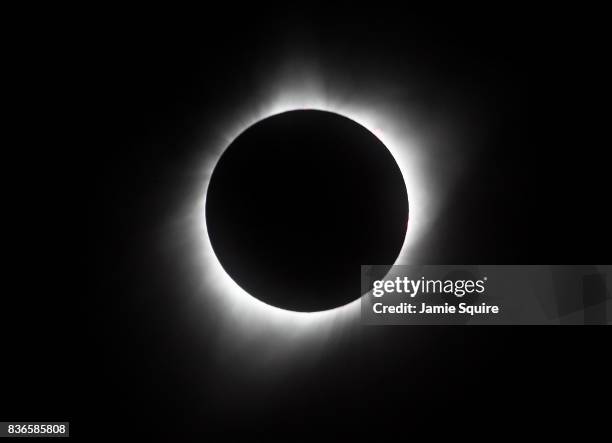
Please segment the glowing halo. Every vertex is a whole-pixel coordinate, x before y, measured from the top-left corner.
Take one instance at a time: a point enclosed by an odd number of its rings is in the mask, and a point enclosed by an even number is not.
[[[384,101],[366,93],[362,94],[363,104],[340,93],[335,98],[318,82],[313,80],[316,76],[309,75],[305,77],[292,76],[290,81],[278,82],[283,85],[252,102],[250,106],[238,107],[245,110],[242,114],[236,115],[215,140],[209,140],[206,145],[206,157],[203,162],[197,203],[191,206],[190,224],[193,236],[198,239],[200,246],[196,259],[199,264],[202,289],[208,296],[205,301],[208,310],[211,302],[220,313],[219,320],[228,324],[227,332],[235,343],[237,334],[241,334],[244,339],[273,338],[275,355],[279,358],[279,349],[294,345],[296,340],[314,342],[310,339],[324,340],[333,332],[359,324],[360,310],[360,298],[343,306],[326,311],[310,312],[293,312],[269,305],[248,294],[223,269],[212,248],[206,227],[205,206],[208,185],[213,169],[222,153],[237,136],[253,124],[267,117],[291,110],[312,109],[333,112],[354,120],[376,135],[392,154],[402,173],[407,190],[410,208],[408,229],[396,263],[407,263],[411,261],[411,251],[425,231],[439,202],[436,186],[427,180],[427,164],[430,157],[408,125],[409,111],[398,111],[397,104],[385,106]]]

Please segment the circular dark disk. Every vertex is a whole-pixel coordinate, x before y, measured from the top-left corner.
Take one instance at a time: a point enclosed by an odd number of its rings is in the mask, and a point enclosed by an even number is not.
[[[360,266],[369,264],[388,265],[384,272],[394,263],[403,245],[408,221],[408,198],[401,171],[390,152],[370,131],[352,120],[334,113],[315,110],[298,110],[278,114],[257,122],[239,135],[224,152],[215,167],[208,187],[206,203],[206,223],[212,247],[222,266],[232,279],[251,295],[270,305],[294,311],[319,311],[341,306],[362,296]]]

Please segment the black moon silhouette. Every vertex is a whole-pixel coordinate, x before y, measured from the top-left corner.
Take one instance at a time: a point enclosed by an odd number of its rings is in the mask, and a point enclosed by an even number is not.
[[[274,115],[257,122],[239,135],[222,154],[214,168],[207,190],[205,213],[208,233],[214,252],[228,275],[249,294],[270,305],[289,310],[306,312],[328,310],[348,303],[362,296],[360,266],[369,264],[386,265],[385,274],[398,257],[405,238],[408,218],[408,197],[401,171],[392,155],[380,140],[363,126],[339,114],[316,110],[297,110]]]

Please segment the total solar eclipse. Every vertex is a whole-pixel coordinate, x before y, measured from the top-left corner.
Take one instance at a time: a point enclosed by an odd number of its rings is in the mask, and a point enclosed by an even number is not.
[[[386,265],[374,279],[382,278],[398,257],[405,239],[408,217],[408,197],[401,171],[392,155],[382,142],[367,129],[349,118],[331,112],[315,110],[296,110],[277,114],[259,121],[242,132],[224,151],[214,168],[207,190],[205,211],[208,234],[215,254],[227,274],[249,294],[266,303],[287,310],[307,312],[327,310],[349,303],[362,295],[360,266],[366,264]]]

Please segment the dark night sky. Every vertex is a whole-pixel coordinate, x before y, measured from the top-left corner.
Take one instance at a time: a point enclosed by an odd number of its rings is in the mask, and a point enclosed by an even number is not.
[[[486,422],[502,431],[533,422],[552,432],[580,425],[575,409],[598,416],[592,401],[609,397],[609,333],[605,327],[367,327],[332,342],[313,360],[298,358],[284,371],[264,377],[241,374],[237,362],[217,360],[212,343],[218,333],[215,312],[205,312],[196,321],[185,303],[175,303],[177,293],[188,294],[179,257],[164,255],[158,247],[161,226],[173,217],[180,195],[193,192],[193,179],[185,174],[203,127],[207,129],[251,94],[271,67],[289,54],[305,54],[354,84],[357,95],[363,78],[392,79],[394,85],[420,84],[416,96],[433,119],[438,111],[462,116],[462,143],[470,152],[470,161],[425,239],[421,259],[430,264],[545,264],[610,262],[607,142],[600,134],[598,71],[600,28],[591,18],[560,12],[464,11],[444,17],[424,17],[407,11],[298,8],[290,13],[256,11],[241,17],[211,14],[199,23],[127,21],[103,27],[87,48],[93,75],[81,89],[92,110],[83,111],[95,127],[74,152],[64,150],[54,183],[69,190],[73,217],[57,219],[54,203],[44,198],[39,208],[71,239],[78,235],[76,254],[68,253],[62,240],[54,238],[43,253],[49,263],[16,299],[18,307],[37,306],[31,315],[16,314],[7,336],[21,344],[12,363],[3,363],[6,380],[14,380],[0,396],[4,412],[14,419],[71,419],[74,436],[98,433],[101,422],[113,419],[115,427],[139,435],[138,426],[155,424],[143,434],[198,433],[260,429],[321,433],[326,425],[357,432],[366,427],[398,422],[424,425],[452,417],[460,423]],[[57,383],[67,386],[67,394],[52,398],[45,389]],[[27,346],[37,346],[41,357],[30,355]],[[61,357],[55,347],[63,342]]]

